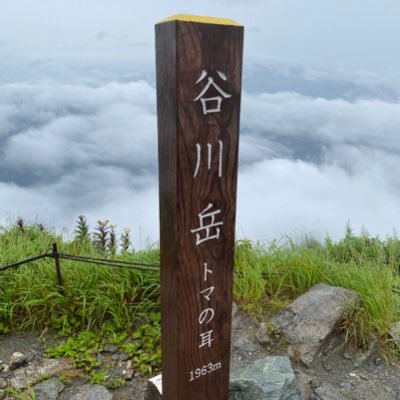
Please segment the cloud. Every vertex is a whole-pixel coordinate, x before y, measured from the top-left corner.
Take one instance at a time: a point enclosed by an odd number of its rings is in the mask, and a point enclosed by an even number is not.
[[[73,85],[33,84],[7,84],[0,87],[0,113],[2,120],[0,135],[0,176],[2,199],[2,213],[0,219],[4,221],[9,216],[19,214],[31,219],[38,218],[59,227],[65,226],[71,228],[77,215],[83,212],[97,219],[108,218],[121,225],[127,220],[137,227],[141,224],[145,235],[157,238],[157,226],[142,207],[144,198],[148,206],[154,203],[153,215],[157,215],[157,195],[154,200],[148,199],[148,193],[154,193],[157,181],[157,148],[155,102],[155,90],[143,80],[129,83],[110,83],[97,87]],[[128,212],[124,216],[122,210]]]
[[[397,101],[400,96],[400,80],[398,75],[383,74],[375,71],[367,71],[363,69],[346,69],[342,67],[328,66],[318,66],[306,63],[293,63],[273,61],[266,61],[254,64],[247,60],[244,77],[244,86],[247,92],[254,94],[285,92],[293,92],[314,98],[341,99],[353,101],[359,99],[373,99],[387,101]]]
[[[371,165],[369,169],[361,169],[351,175],[338,166],[330,165],[319,166],[299,160],[277,159],[261,161],[242,170],[239,182],[238,217],[238,231],[240,236],[267,240],[278,239],[287,234],[297,238],[306,233],[310,233],[321,239],[327,234],[334,238],[343,237],[345,224],[350,221],[351,225],[359,232],[364,225],[372,234],[386,235],[392,233],[400,216],[399,197],[399,181],[390,170],[400,163],[400,157],[396,156],[382,167],[379,162]],[[397,187],[392,187],[393,183],[397,183]]]
[[[328,232],[335,237],[340,237],[348,220],[358,230],[364,225],[373,233],[390,234],[399,215],[400,178],[396,172],[400,161],[400,110],[398,86],[365,74],[329,72],[321,69],[279,64],[246,68],[245,90],[243,94],[237,227],[239,235],[257,239],[271,239],[285,233],[311,232],[320,237]],[[33,73],[25,82],[0,83],[0,191],[2,202],[0,221],[19,215],[31,220],[37,219],[57,228],[67,227],[71,233],[76,217],[83,212],[93,227],[97,219],[109,219],[120,227],[133,227],[135,246],[143,245],[146,237],[158,240],[156,95],[153,78],[134,77],[140,70],[127,74],[127,68],[120,63],[94,66],[83,63],[65,65],[55,60],[31,65],[45,77],[49,71],[57,72],[43,80]]]
[[[243,103],[243,130],[255,136],[265,139],[272,140],[280,145],[284,152],[290,152],[293,158],[320,160],[329,155],[329,151],[334,146],[347,144],[348,145],[362,146],[368,149],[378,149],[390,153],[400,153],[399,129],[400,123],[400,104],[378,100],[369,100],[361,99],[354,101],[339,99],[314,98],[301,95],[297,93],[282,92],[273,94],[245,95]]]
[[[396,171],[400,161],[400,104],[381,100],[361,99],[355,100],[315,98],[289,92],[271,94],[245,95],[243,101],[241,169],[239,184],[239,207],[238,218],[239,232],[247,237],[271,239],[280,235],[312,232],[320,238],[329,233],[336,238],[342,235],[345,224],[349,221],[358,230],[364,226],[374,234],[384,235],[392,232],[400,213],[400,178]]]

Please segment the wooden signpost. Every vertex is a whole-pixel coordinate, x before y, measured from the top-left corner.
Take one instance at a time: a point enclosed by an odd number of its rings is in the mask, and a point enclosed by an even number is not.
[[[232,294],[232,276],[233,272],[239,125],[242,69],[243,27],[230,20],[180,15],[165,20],[156,25],[157,102],[158,109],[161,253],[162,349],[163,358],[162,371],[163,400],[228,400]]]

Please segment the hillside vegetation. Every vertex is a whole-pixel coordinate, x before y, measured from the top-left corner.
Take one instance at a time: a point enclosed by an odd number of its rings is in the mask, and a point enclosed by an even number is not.
[[[355,290],[362,300],[359,309],[345,320],[339,329],[343,329],[347,339],[361,346],[369,342],[372,333],[379,338],[382,350],[392,349],[388,332],[393,323],[400,319],[400,241],[395,234],[384,239],[370,237],[366,232],[356,236],[348,226],[343,239],[336,241],[327,238],[321,243],[306,236],[300,244],[287,237],[265,244],[242,240],[237,243],[234,282],[234,297],[239,306],[261,319],[276,312],[289,302],[320,282]],[[159,369],[160,309],[160,295],[159,272],[152,270],[137,270],[85,264],[71,260],[61,260],[61,268],[64,281],[65,293],[61,294],[57,285],[54,259],[42,259],[17,268],[0,272],[0,333],[21,331],[52,332],[67,336],[78,335],[76,340],[83,342],[88,338],[91,344],[98,337],[98,347],[104,340],[121,344],[131,335],[146,344],[127,347],[131,355],[139,357],[143,365],[149,364],[148,373]],[[57,242],[60,252],[95,257],[159,264],[159,250],[156,246],[140,252],[131,248],[129,231],[124,230],[118,238],[115,228],[106,221],[99,221],[93,233],[90,233],[85,218],[80,215],[73,240],[67,240],[41,225],[26,225],[22,219],[0,229],[0,266],[51,251],[52,242]],[[53,351],[54,355],[65,355],[60,349]]]

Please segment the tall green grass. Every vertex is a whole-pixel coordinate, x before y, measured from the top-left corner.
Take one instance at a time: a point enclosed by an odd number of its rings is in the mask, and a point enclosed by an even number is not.
[[[127,269],[83,264],[75,261],[61,260],[61,267],[65,289],[65,295],[61,295],[58,291],[54,259],[43,259],[20,267],[0,273],[0,323],[12,330],[30,330],[52,328],[67,334],[77,330],[102,329],[119,330],[131,327],[134,322],[144,316],[159,309],[159,274],[155,272],[144,272]],[[90,241],[76,241],[66,242],[52,232],[39,230],[37,226],[29,226],[22,231],[16,227],[4,228],[0,234],[0,266],[32,256],[44,253],[50,250],[52,241],[57,241],[60,252],[99,257],[107,257],[105,253],[99,252]],[[159,252],[155,249],[149,249],[144,252],[126,252],[112,257],[116,259],[154,263],[159,263]]]
[[[342,287],[355,291],[360,296],[360,306],[343,325],[347,338],[353,340],[360,345],[368,344],[372,334],[383,340],[387,340],[389,331],[393,323],[400,319],[400,281],[399,277],[400,255],[400,240],[394,235],[384,240],[372,238],[365,232],[360,236],[354,235],[351,229],[347,227],[345,237],[337,243],[328,238],[322,243],[306,238],[301,244],[295,243],[289,238],[285,238],[280,242],[275,241],[267,245],[255,244],[248,241],[240,241],[236,247],[236,271],[234,285],[234,296],[245,309],[261,313],[274,314],[286,304],[319,283]]]
[[[348,226],[343,239],[335,242],[328,237],[321,243],[307,236],[300,244],[287,237],[265,245],[245,240],[237,242],[235,256],[234,298],[243,309],[263,315],[271,315],[318,283],[345,287],[358,293],[361,301],[358,310],[342,324],[348,339],[362,345],[368,342],[373,333],[384,341],[392,324],[400,318],[400,241],[395,234],[385,239],[373,238],[365,232],[356,236]],[[92,266],[73,261],[61,260],[65,289],[65,296],[58,292],[54,260],[44,259],[0,274],[0,330],[34,330],[53,329],[68,334],[79,331],[100,329],[114,331],[129,329],[148,314],[160,311],[160,297],[159,274],[155,272],[145,272],[101,266]],[[157,246],[138,253],[126,247],[118,254],[114,250],[108,253],[92,243],[87,234],[81,236],[79,240],[66,241],[52,231],[39,226],[10,226],[0,229],[0,266],[49,251],[52,242],[56,240],[60,252],[98,257],[104,257],[159,264],[159,250]]]

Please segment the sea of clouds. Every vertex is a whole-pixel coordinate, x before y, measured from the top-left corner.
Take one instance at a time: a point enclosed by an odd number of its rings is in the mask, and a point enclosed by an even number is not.
[[[78,215],[85,214],[92,228],[98,219],[109,219],[119,229],[131,227],[135,246],[143,248],[147,239],[155,243],[159,237],[156,97],[154,63],[154,22],[178,11],[204,15],[230,16],[246,26],[241,124],[237,227],[237,237],[264,241],[292,234],[296,239],[306,232],[322,239],[328,232],[334,238],[341,237],[348,221],[358,233],[363,228],[383,237],[397,229],[400,219],[400,77],[396,38],[399,2],[387,0],[384,7],[377,3],[334,1],[305,0],[301,4],[290,0],[235,2],[224,0],[202,2],[196,6],[180,0],[162,1],[137,6],[129,0],[111,1],[50,1],[4,0],[0,13],[0,213],[0,224],[6,224],[20,216],[28,221],[44,223],[71,236]]]
[[[261,240],[277,238],[285,234],[297,236],[307,232],[321,238],[327,233],[340,238],[348,221],[357,231],[364,226],[373,234],[391,234],[400,216],[400,176],[397,171],[400,160],[400,106],[395,84],[371,80],[367,83],[328,77],[297,68],[279,74],[276,66],[267,65],[245,70],[241,128],[237,226],[238,236]],[[35,81],[4,83],[0,84],[0,190],[2,202],[0,218],[3,222],[21,216],[31,221],[43,222],[58,229],[66,227],[71,234],[77,216],[84,213],[93,227],[98,219],[108,219],[120,228],[131,227],[138,247],[147,239],[158,241],[158,188],[156,98],[154,79],[150,77],[130,79],[64,83]],[[279,90],[289,85],[297,87],[297,91]]]

